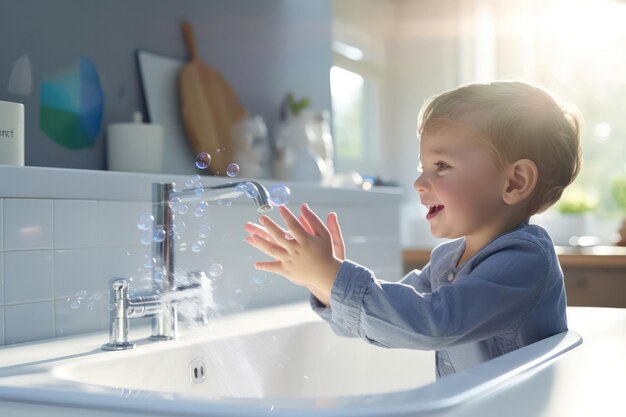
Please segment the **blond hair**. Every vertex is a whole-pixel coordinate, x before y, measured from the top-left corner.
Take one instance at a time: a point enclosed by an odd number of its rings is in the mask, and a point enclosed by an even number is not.
[[[579,175],[582,159],[580,141],[581,119],[577,111],[542,88],[518,81],[498,81],[486,84],[471,84],[448,91],[430,98],[421,109],[418,124],[418,133],[422,135],[431,132],[446,124],[459,124],[469,129],[493,151],[500,166],[522,159],[529,159],[535,163],[539,171],[537,184],[528,202],[529,215],[542,212],[559,200],[563,191]]]

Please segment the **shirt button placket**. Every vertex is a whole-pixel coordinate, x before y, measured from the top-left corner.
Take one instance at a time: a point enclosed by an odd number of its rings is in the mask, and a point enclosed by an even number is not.
[[[447,277],[448,282],[452,282],[454,279],[454,272],[450,272]]]

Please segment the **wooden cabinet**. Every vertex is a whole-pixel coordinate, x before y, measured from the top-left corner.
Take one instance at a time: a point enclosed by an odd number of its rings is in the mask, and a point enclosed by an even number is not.
[[[557,253],[564,275],[568,306],[626,307],[626,248],[618,247],[570,248],[557,247]],[[413,269],[421,268],[428,262],[430,255],[430,250],[412,249],[404,249],[403,254],[403,265],[405,273]]]

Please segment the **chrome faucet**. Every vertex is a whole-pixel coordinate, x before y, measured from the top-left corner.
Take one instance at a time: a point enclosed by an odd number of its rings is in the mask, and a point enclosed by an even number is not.
[[[246,194],[252,199],[258,212],[263,213],[272,209],[267,190],[258,182],[246,181],[207,187],[199,187],[176,191],[173,183],[152,183],[152,205],[155,230],[160,229],[166,231],[164,239],[160,241],[153,241],[152,252],[155,264],[160,267],[152,270],[152,293],[143,295],[129,296],[129,282],[124,279],[114,279],[111,284],[111,301],[112,305],[109,342],[101,347],[105,350],[120,350],[131,349],[135,346],[128,341],[129,320],[133,318],[152,316],[152,332],[150,340],[170,340],[177,337],[177,309],[176,294],[190,289],[202,287],[204,278],[203,274],[194,276],[196,281],[182,287],[175,281],[174,240],[173,230],[174,218],[173,200],[178,199],[182,202],[195,200],[212,201],[228,198],[233,198]]]

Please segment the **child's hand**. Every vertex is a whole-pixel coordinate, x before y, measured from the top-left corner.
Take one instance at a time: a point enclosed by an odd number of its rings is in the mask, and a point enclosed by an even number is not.
[[[337,273],[345,256],[345,251],[340,229],[335,214],[329,215],[329,227],[328,229],[315,213],[306,205],[301,205],[301,220],[297,219],[287,207],[283,206],[279,207],[279,211],[287,226],[289,231],[284,230],[268,217],[263,215],[260,219],[261,226],[249,223],[244,228],[251,234],[245,239],[248,243],[275,259],[275,261],[254,263],[257,269],[274,272],[284,276],[296,284],[316,288],[324,294],[329,295]]]

